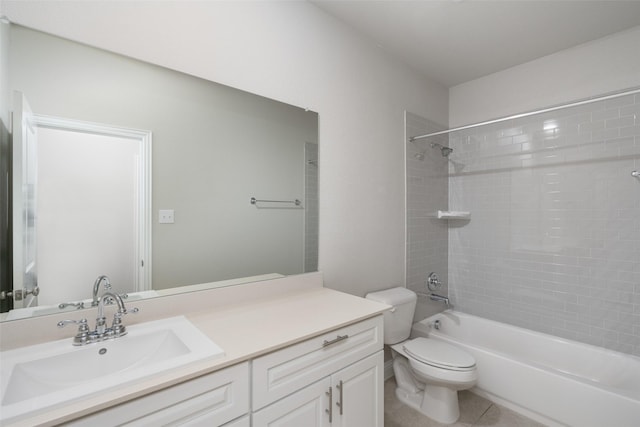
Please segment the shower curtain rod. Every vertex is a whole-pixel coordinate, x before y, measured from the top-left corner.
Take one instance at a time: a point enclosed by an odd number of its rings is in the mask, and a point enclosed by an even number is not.
[[[607,100],[632,94],[640,93],[640,87],[622,92],[588,99],[538,110],[517,114],[510,116],[490,120],[462,126],[446,130],[410,137],[408,142],[414,142],[418,140],[440,135],[447,134],[453,132],[506,121],[554,111],[561,109],[583,105],[599,101]]]

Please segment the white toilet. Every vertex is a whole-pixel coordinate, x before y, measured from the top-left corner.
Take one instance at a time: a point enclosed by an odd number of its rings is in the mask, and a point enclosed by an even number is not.
[[[368,294],[366,298],[385,303],[394,307],[384,313],[384,342],[391,346],[393,355],[393,367],[397,385],[396,394],[399,400],[438,422],[448,424],[455,423],[459,419],[458,391],[473,387],[477,380],[476,360],[464,350],[440,340],[421,337],[409,340],[417,297],[415,293],[405,288],[398,287]]]

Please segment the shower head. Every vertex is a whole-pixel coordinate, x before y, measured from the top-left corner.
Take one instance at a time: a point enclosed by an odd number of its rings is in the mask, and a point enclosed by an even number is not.
[[[453,151],[453,149],[449,147],[442,147],[441,150],[443,157],[448,157]]]
[[[439,148],[443,157],[448,157],[453,151],[453,149],[449,147],[444,146],[438,143],[432,143],[430,144],[432,148]]]

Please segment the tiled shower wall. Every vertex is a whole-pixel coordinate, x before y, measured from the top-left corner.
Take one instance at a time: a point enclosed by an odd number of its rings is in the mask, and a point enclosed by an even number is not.
[[[640,356],[640,179],[632,176],[632,171],[640,170],[640,95],[628,95],[623,97],[451,134],[449,143],[455,149],[449,160],[449,209],[471,211],[471,221],[449,228],[449,293],[457,310],[488,318]]]
[[[444,286],[435,292],[447,296],[448,270],[448,231],[446,221],[433,218],[433,213],[439,210],[446,210],[448,205],[448,163],[439,150],[430,147],[430,142],[447,143],[441,139],[432,141],[408,143],[406,157],[407,225],[406,247],[407,271],[406,286],[418,294],[418,302],[415,315],[416,322],[445,309],[444,304],[431,301],[427,298],[426,280],[430,272],[436,272]],[[441,130],[444,126],[439,126],[433,122],[410,113],[406,113],[405,117],[407,137]]]

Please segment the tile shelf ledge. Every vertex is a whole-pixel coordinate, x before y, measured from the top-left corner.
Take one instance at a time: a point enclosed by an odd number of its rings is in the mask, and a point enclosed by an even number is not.
[[[444,219],[448,220],[451,219],[466,220],[470,220],[472,214],[468,211],[453,211],[445,210],[447,211],[439,210],[435,212],[430,216],[439,219]]]

